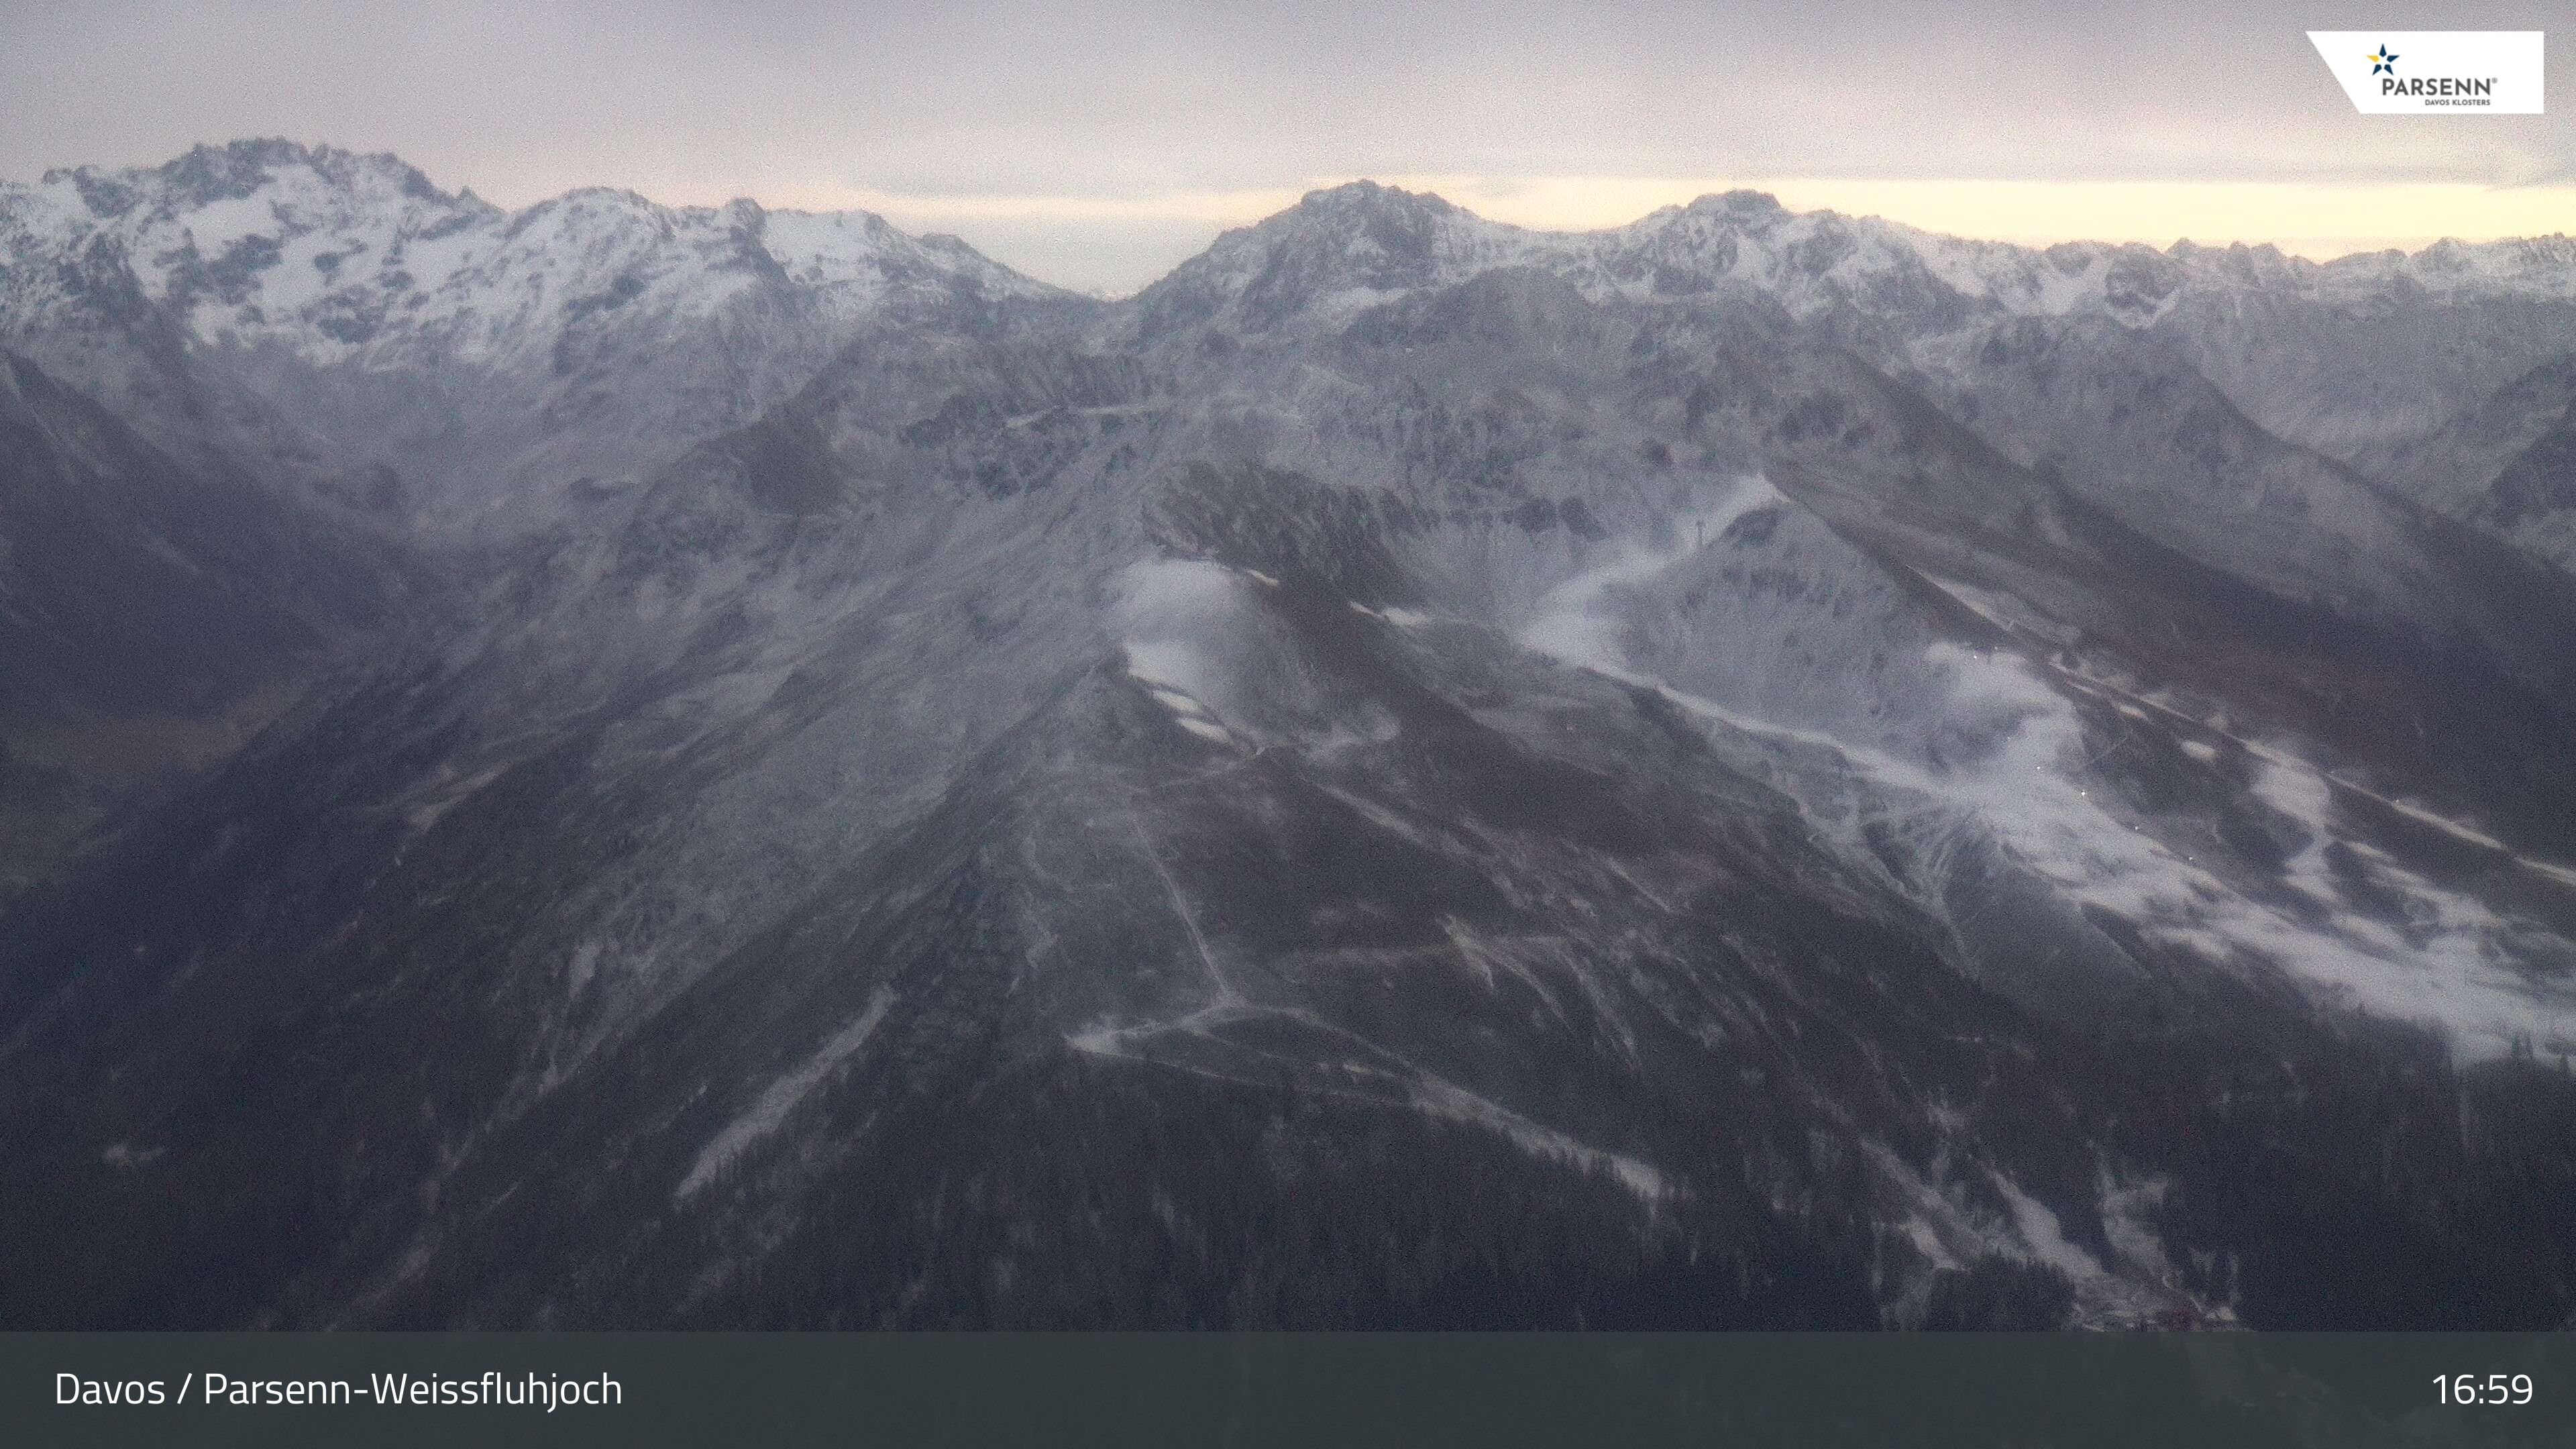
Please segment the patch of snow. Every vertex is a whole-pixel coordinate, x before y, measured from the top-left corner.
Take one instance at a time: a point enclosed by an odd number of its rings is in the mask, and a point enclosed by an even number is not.
[[[1227,662],[1234,652],[1226,636],[1241,598],[1244,577],[1228,567],[1206,560],[1157,559],[1131,565],[1121,573],[1111,614],[1112,626],[1120,635],[1126,670],[1193,735],[1219,743],[1233,743],[1237,737],[1220,713],[1231,689]]]
[[[806,1061],[771,1084],[749,1110],[729,1124],[704,1148],[675,1192],[674,1202],[684,1201],[695,1194],[751,1144],[779,1129],[788,1115],[835,1068],[860,1049],[878,1027],[897,996],[889,987],[877,987],[862,1014],[824,1043]]]
[[[2002,1174],[1992,1174],[1992,1181],[2012,1212],[2015,1230],[2031,1258],[2061,1271],[2072,1284],[2083,1285],[2107,1276],[2104,1267],[2090,1253],[2068,1240],[2055,1213]]]
[[[1413,1101],[1426,1115],[1483,1127],[1499,1134],[1533,1157],[1607,1173],[1624,1188],[1650,1205],[1669,1199],[1675,1191],[1659,1170],[1639,1159],[1589,1146],[1558,1130],[1544,1126],[1472,1092],[1433,1076],[1415,1083]]]
[[[2432,826],[2458,839],[2493,850],[2502,851],[2507,849],[2503,842],[2489,835],[2410,803],[2389,799],[2388,804],[2398,812],[2418,821]]]

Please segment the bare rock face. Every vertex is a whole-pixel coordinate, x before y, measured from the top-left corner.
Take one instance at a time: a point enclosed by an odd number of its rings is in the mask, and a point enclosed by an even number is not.
[[[1528,233],[1369,184],[1315,194],[1115,304],[1073,298],[872,218],[667,207],[597,191],[506,214],[383,158],[248,142],[135,173],[68,172],[0,192],[0,648],[0,871],[0,1321],[11,1325],[948,1326],[2547,1326],[2575,1311],[2576,677],[2568,673],[2562,358],[2576,348],[2576,263],[2553,241],[2309,264],[2262,252],[1975,244],[1730,194],[1582,237]]]

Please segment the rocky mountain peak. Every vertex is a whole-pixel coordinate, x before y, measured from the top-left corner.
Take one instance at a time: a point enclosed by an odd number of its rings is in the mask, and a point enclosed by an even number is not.
[[[1770,225],[1787,219],[1791,214],[1771,193],[1745,188],[1737,188],[1721,193],[1705,193],[1678,210],[1688,214],[1736,221],[1749,226]]]

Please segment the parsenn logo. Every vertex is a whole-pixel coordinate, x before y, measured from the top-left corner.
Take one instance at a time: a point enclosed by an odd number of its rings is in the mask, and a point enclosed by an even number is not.
[[[2358,111],[2368,114],[2541,114],[2543,109],[2544,32],[2307,32],[2312,43]]]

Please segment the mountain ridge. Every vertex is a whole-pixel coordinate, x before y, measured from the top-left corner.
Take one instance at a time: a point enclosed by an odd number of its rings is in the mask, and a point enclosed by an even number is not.
[[[2184,238],[2161,250],[2142,243],[2064,242],[2043,247],[1946,235],[1873,216],[1852,216],[1829,210],[1790,212],[1767,193],[1744,190],[1704,195],[1655,210],[1627,223],[1576,231],[1535,230],[1487,220],[1436,195],[1359,180],[1315,189],[1272,218],[1223,232],[1209,250],[1299,220],[1324,226],[1388,221],[1413,214],[1530,249],[1618,250],[1616,243],[1663,241],[1666,233],[1716,221],[1732,236],[1760,236],[1783,229],[1822,234],[1828,251],[1847,233],[1901,239],[1954,282],[1976,276],[1958,262],[2009,258],[2033,277],[2015,277],[2012,296],[2046,306],[2064,299],[2044,294],[2034,263],[2045,259],[2062,274],[2083,272],[2104,256],[2152,257],[2202,273],[2270,287],[2292,280],[2330,290],[2336,282],[2366,283],[2392,271],[2423,287],[2526,284],[2554,296],[2576,292],[2576,244],[2564,234],[2469,243],[2447,238],[2411,253],[2384,250],[2322,261],[2286,256],[2270,245],[2203,246]],[[174,204],[249,200],[283,168],[301,168],[351,192],[360,177],[388,182],[392,194],[446,209],[451,217],[505,217],[514,232],[574,203],[605,196],[623,201],[665,223],[768,216],[854,222],[872,236],[899,235],[875,212],[771,210],[745,196],[718,206],[666,206],[623,187],[582,186],[512,211],[490,206],[467,189],[447,194],[393,153],[364,154],[276,139],[202,145],[158,167],[48,169],[38,183],[0,183],[25,209],[31,193],[70,185],[96,220],[117,221],[146,206],[175,215]],[[1206,253],[1175,268],[1176,272],[1207,263]],[[152,182],[180,195],[154,197]],[[1172,280],[1168,273],[1139,291],[1149,291]]]
[[[1759,192],[1717,193],[1594,232],[1532,232],[1370,181],[1318,189],[1274,217],[1221,234],[1208,249],[1123,301],[1086,304],[1130,331],[1160,315],[1249,308],[1270,326],[1307,309],[1365,306],[1392,287],[1439,285],[1504,264],[1552,270],[1595,298],[1678,299],[1738,285],[1772,297],[1798,317],[1880,313],[1881,352],[1919,351],[1983,317],[2096,313],[2128,326],[2173,326],[2191,338],[2199,365],[2265,427],[2368,471],[2390,441],[2423,435],[2554,354],[2524,326],[2484,318],[2483,333],[2369,334],[2359,316],[2436,297],[2454,309],[2576,305],[2576,244],[2563,235],[2309,261],[2258,248],[2068,242],[2044,249],[1942,236],[1881,219],[1790,212]],[[719,324],[758,272],[772,269],[834,338],[885,306],[935,306],[950,276],[980,295],[1079,309],[1078,299],[957,248],[912,239],[871,213],[769,212],[743,199],[718,207],[666,207],[613,188],[580,188],[511,212],[438,188],[398,158],[264,140],[198,148],[157,168],[56,168],[37,184],[0,183],[0,247],[15,259],[0,297],[0,325],[25,336],[64,301],[42,277],[58,258],[115,244],[145,301],[170,308],[195,346],[282,348],[304,366],[355,362],[362,372],[548,363],[640,296],[647,310]],[[2332,368],[2360,347],[2404,354],[2320,412],[2320,395],[2275,396],[2279,367]],[[361,226],[334,194],[378,195],[394,220]],[[1393,228],[1364,265],[1347,250],[1370,221]],[[590,257],[565,270],[529,265],[570,245]],[[550,247],[511,246],[531,229],[564,232]],[[819,363],[820,341],[791,348],[798,372]],[[43,357],[56,371],[100,383],[71,357]],[[1306,259],[1279,273],[1266,253],[1282,245]]]

